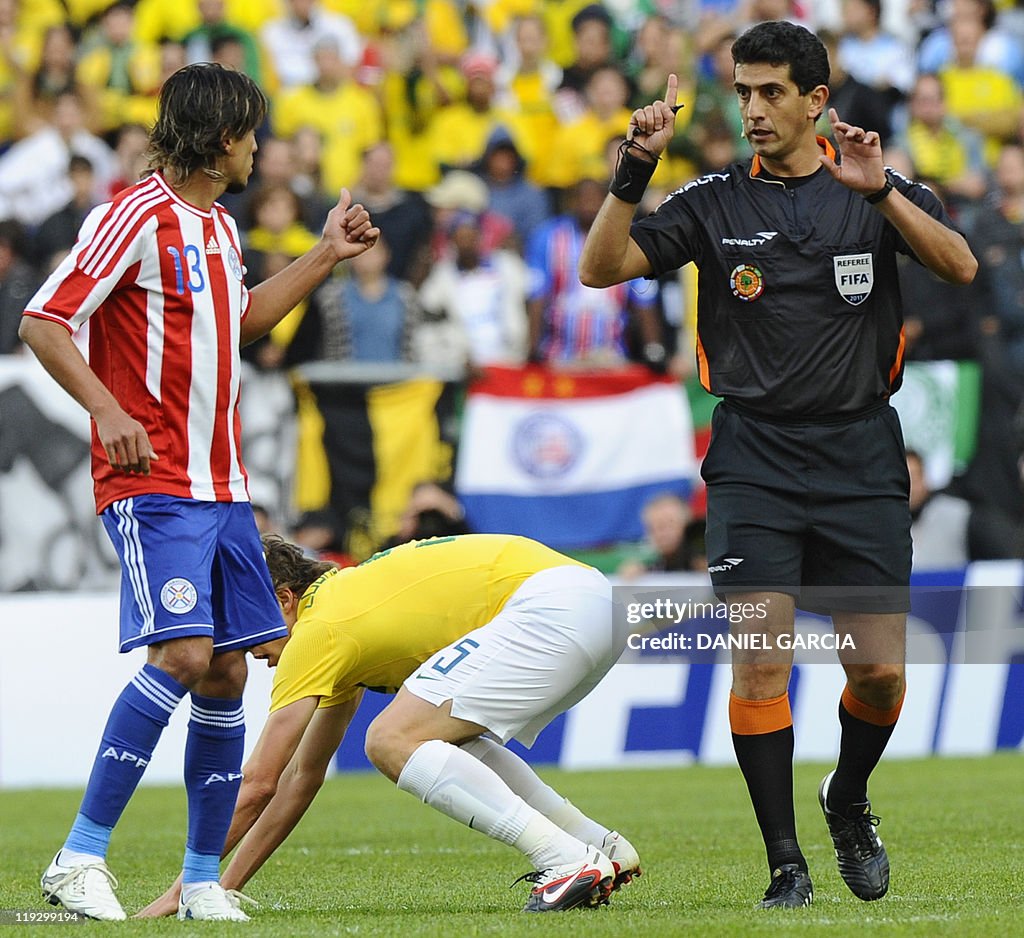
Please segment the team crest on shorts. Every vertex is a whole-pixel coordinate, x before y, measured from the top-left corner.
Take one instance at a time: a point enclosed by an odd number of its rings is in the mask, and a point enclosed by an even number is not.
[[[162,606],[170,613],[181,615],[189,612],[197,606],[198,596],[195,586],[186,578],[176,577],[167,581],[160,590],[160,598]]]
[[[234,246],[230,246],[227,251],[227,259],[230,270],[237,280],[241,281],[243,278],[243,270],[240,258]]]
[[[838,291],[845,301],[852,305],[859,305],[870,295],[873,284],[873,259],[871,253],[837,256],[833,258],[835,281]]]
[[[745,302],[757,300],[762,294],[764,290],[764,277],[759,268],[751,264],[740,264],[734,268],[730,275],[730,283],[733,295]]]

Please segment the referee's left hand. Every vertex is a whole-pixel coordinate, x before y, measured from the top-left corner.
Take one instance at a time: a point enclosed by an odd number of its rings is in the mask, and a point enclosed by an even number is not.
[[[823,154],[818,158],[835,179],[861,195],[868,195],[881,189],[886,182],[880,137],[877,132],[864,130],[841,121],[835,109],[830,107],[829,116],[834,138],[842,158],[839,164]]]

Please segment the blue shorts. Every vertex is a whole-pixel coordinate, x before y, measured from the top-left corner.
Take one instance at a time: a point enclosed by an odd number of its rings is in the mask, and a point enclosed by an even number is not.
[[[120,610],[120,652],[184,636],[211,636],[215,652],[243,649],[288,635],[271,581],[250,504],[246,502],[207,502],[148,493],[114,502],[102,514],[103,523],[122,563]]]

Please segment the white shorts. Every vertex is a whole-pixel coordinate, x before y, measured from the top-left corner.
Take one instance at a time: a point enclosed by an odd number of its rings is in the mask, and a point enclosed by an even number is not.
[[[596,685],[620,656],[625,643],[613,635],[611,584],[595,569],[569,565],[544,570],[525,580],[494,619],[433,655],[403,683],[414,695],[437,706],[451,700],[451,716],[484,726],[504,743],[514,737],[528,747],[550,721],[582,699]]]

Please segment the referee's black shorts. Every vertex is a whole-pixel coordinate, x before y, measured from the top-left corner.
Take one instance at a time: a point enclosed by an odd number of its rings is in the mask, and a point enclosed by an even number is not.
[[[826,614],[837,611],[893,613],[909,611],[909,582],[912,554],[909,505],[909,481],[899,417],[889,404],[849,421],[788,423],[765,420],[723,401],[714,412],[710,447],[701,468],[708,492],[706,541],[709,569],[716,594],[722,599],[736,593],[768,591],[792,594],[801,609]]]

